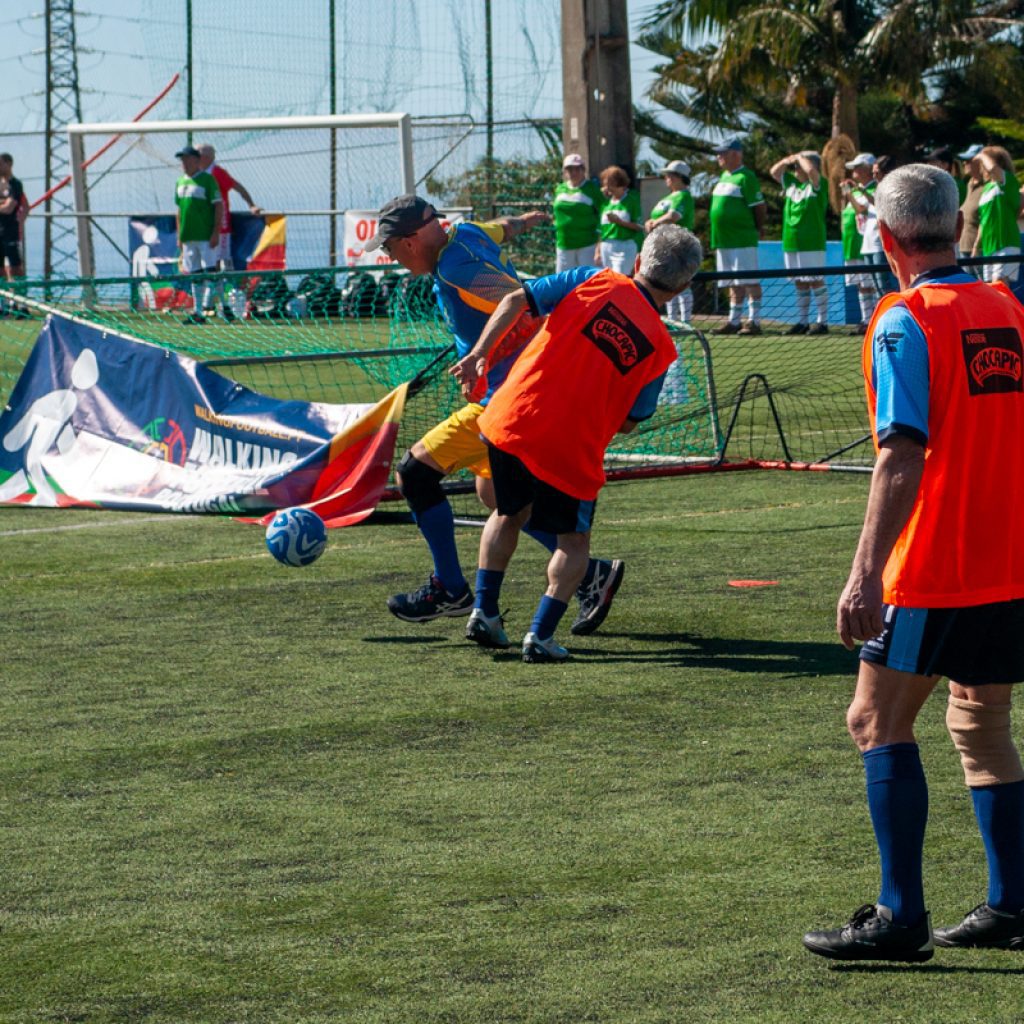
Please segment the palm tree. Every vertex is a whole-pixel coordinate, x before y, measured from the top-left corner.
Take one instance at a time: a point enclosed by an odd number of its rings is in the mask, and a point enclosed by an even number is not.
[[[643,26],[640,44],[671,58],[660,69],[650,97],[704,124],[726,125],[768,103],[797,110],[808,108],[810,98],[824,93],[831,100],[831,133],[859,141],[857,95],[869,88],[886,87],[917,110],[929,104],[929,85],[938,75],[984,62],[1007,75],[1007,88],[1019,88],[1020,65],[1013,57],[1019,52],[1024,0],[663,0]]]

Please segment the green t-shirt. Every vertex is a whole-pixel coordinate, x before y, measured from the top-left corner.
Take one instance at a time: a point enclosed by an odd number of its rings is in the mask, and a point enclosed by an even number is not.
[[[809,180],[802,183],[795,174],[787,171],[782,174],[782,187],[784,195],[783,224],[782,239],[784,252],[824,252],[826,239],[825,214],[827,195],[824,179],[820,178],[816,188]]]
[[[692,230],[694,226],[694,200],[689,190],[684,188],[670,193],[658,201],[651,211],[651,219],[657,219],[671,210],[679,215],[678,223],[682,226]]]
[[[556,186],[553,203],[553,216],[556,235],[556,247],[561,250],[572,250],[594,245],[598,238],[600,211],[604,203],[604,197],[596,179],[586,179],[578,189],[563,181]]]
[[[217,182],[211,174],[200,171],[193,177],[182,175],[176,183],[176,203],[178,207],[180,224],[179,242],[209,242],[215,226],[214,205],[221,198]]]
[[[610,223],[607,219],[608,213],[615,213],[634,223],[642,223],[642,216],[639,193],[629,188],[619,200],[605,198],[601,212],[600,237],[602,241],[633,241],[639,244],[643,238],[643,230],[633,230],[617,224]]]
[[[713,189],[710,208],[711,246],[717,249],[745,248],[758,246],[759,234],[751,208],[764,202],[756,176],[747,167],[740,167],[734,172],[724,171]]]
[[[978,208],[979,220],[980,251],[983,256],[990,256],[1007,247],[1020,248],[1021,236],[1017,223],[1020,187],[1017,178],[1010,172],[1006,172],[1002,185],[994,181],[988,182],[983,188]]]
[[[858,226],[858,213],[857,208],[849,199],[841,212],[841,230],[843,257],[845,261],[858,260],[861,256],[862,234]]]

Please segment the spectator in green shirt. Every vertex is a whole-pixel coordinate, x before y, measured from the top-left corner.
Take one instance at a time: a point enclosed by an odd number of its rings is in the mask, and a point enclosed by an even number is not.
[[[585,162],[580,154],[567,154],[563,161],[563,181],[556,186],[553,203],[553,215],[556,237],[556,273],[577,267],[594,265],[601,209],[605,201],[598,180],[587,177]]]
[[[692,231],[694,227],[694,201],[689,188],[691,169],[685,161],[675,160],[669,162],[660,172],[669,191],[668,195],[659,200],[652,209],[650,217],[645,224],[645,230],[648,234],[662,224],[676,223]],[[666,317],[688,323],[692,317],[693,295],[688,284],[685,289],[666,304]]]
[[[745,273],[758,270],[758,247],[766,216],[766,207],[756,175],[744,165],[743,143],[737,138],[731,138],[714,149],[722,173],[712,192],[710,211],[711,245],[716,251],[716,267],[719,272]],[[714,330],[719,334],[759,335],[762,289],[759,282],[745,276],[718,280],[718,287],[729,289],[729,321]],[[748,320],[741,324],[741,311],[744,297],[747,301]]]
[[[1017,221],[1021,211],[1021,192],[1010,155],[1003,147],[986,146],[979,155],[985,182],[979,202],[979,229],[972,255],[991,256],[1019,256],[1021,236]],[[1020,266],[1019,261],[989,263],[983,266],[984,280],[990,282],[1001,280],[1011,287],[1016,283]]]
[[[627,276],[632,276],[639,243],[643,237],[643,227],[639,193],[630,188],[630,180],[625,170],[618,166],[612,165],[601,172],[600,181],[605,200],[602,207],[600,225],[600,239],[598,250],[601,265]]]
[[[182,164],[183,174],[177,180],[175,192],[177,233],[182,271],[188,274],[211,273],[216,270],[222,212],[222,203],[219,187],[211,174],[201,170],[201,155],[195,147],[187,146],[175,154]],[[184,321],[189,324],[202,324],[206,322],[203,314],[209,290],[209,281],[192,285],[194,312]]]
[[[770,176],[782,186],[784,197],[782,237],[784,264],[788,270],[824,268],[826,235],[825,215],[828,193],[820,172],[820,155],[812,151],[803,151],[782,158],[771,167]],[[794,278],[797,303],[797,319],[785,333],[791,335],[828,333],[828,291],[823,276],[811,274]],[[810,301],[813,296],[816,310],[816,322],[809,325]]]

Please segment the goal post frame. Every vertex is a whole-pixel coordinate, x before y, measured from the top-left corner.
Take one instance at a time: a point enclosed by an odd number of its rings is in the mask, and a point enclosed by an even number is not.
[[[132,134],[180,133],[189,135],[203,132],[290,129],[324,129],[392,127],[398,132],[402,191],[408,194],[415,191],[411,120],[410,114],[396,112],[373,114],[309,115],[260,118],[244,118],[74,123],[67,126],[73,188],[79,270],[80,278],[92,278],[95,270],[92,249],[90,243],[88,193],[85,175],[85,137],[94,135],[113,136]]]

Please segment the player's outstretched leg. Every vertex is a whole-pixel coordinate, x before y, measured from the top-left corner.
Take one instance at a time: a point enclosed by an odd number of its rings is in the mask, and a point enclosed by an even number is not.
[[[610,610],[614,598],[622,582],[625,567],[623,561],[618,559],[610,560],[591,559],[584,579],[577,591],[579,606],[578,614],[569,631],[574,635],[589,635],[596,631],[605,620]]]
[[[443,617],[469,615],[473,607],[473,596],[462,572],[457,553],[452,509],[441,488],[442,472],[415,457],[410,450],[397,466],[401,489],[433,556],[434,572],[424,586],[408,593],[393,595],[386,604],[393,615],[405,621],[421,622]]]

